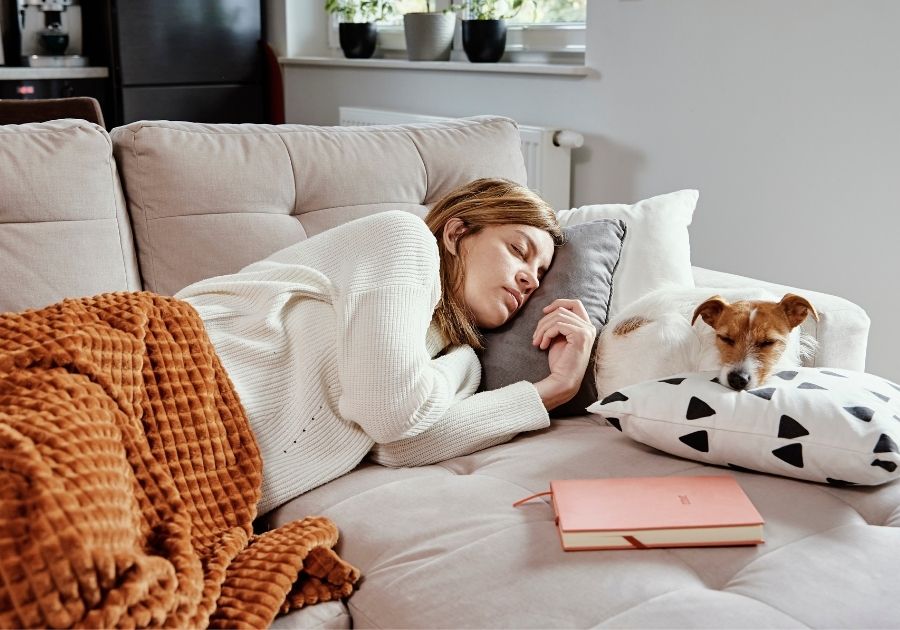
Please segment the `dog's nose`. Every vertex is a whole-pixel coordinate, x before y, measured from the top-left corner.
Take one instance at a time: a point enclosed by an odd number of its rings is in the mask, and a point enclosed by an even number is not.
[[[727,378],[729,386],[733,389],[740,391],[746,388],[749,382],[749,374],[734,371],[729,373]]]

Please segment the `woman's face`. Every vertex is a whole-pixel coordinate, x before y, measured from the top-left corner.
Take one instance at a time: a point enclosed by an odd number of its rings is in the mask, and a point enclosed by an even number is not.
[[[527,225],[510,224],[487,227],[459,241],[460,247],[451,246],[445,241],[451,252],[457,252],[462,258],[465,270],[462,290],[464,302],[475,316],[478,327],[488,329],[500,326],[518,312],[538,286],[554,256],[554,243],[550,234],[541,229]],[[462,229],[462,222],[457,219],[451,219],[444,231],[445,239],[453,239],[454,235]]]

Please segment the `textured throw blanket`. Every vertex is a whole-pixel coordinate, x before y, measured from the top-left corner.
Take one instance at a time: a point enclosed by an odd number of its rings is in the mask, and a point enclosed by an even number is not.
[[[184,302],[147,293],[117,293],[63,302],[40,310],[0,315],[0,627],[267,627],[278,612],[348,596],[360,574],[332,551],[339,533],[326,518],[307,518],[257,536],[251,532],[260,493],[261,460],[246,416],[193,308]]]

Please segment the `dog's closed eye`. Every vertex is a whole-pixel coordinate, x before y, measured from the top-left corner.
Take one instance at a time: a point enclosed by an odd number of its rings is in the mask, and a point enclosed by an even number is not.
[[[763,347],[769,347],[775,344],[777,340],[773,340],[767,339],[768,340],[764,340],[757,342],[757,346],[762,348]]]
[[[723,342],[732,347],[735,343],[734,339],[731,338],[723,335],[718,335],[718,338]]]

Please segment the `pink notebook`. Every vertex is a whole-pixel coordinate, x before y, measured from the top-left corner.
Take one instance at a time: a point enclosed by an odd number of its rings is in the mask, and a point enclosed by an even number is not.
[[[733,477],[716,476],[712,477],[673,477],[617,478],[551,481],[550,491],[533,496],[551,495],[562,545],[565,550],[616,549],[667,547],[753,545],[763,543],[763,519]],[[534,497],[513,504],[518,505]]]

